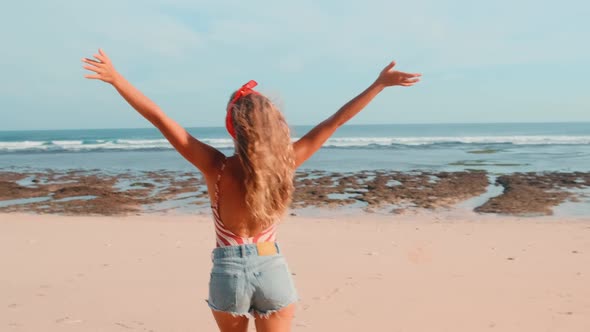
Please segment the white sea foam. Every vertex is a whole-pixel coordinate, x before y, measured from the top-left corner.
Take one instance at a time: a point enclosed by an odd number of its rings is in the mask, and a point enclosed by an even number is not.
[[[394,145],[405,145],[409,146],[456,143],[461,144],[504,144],[527,145],[540,145],[544,144],[551,145],[567,144],[574,145],[590,145],[590,136],[552,136],[544,135],[542,136],[468,136],[456,137],[450,136],[426,137],[332,137],[325,143],[323,147],[336,147],[340,148],[355,147],[386,147]],[[171,145],[167,140],[163,139],[120,139],[70,140],[33,141],[0,142],[0,152],[69,151],[67,152],[114,150],[153,150],[172,149]],[[233,148],[233,141],[229,138],[214,138],[212,139],[201,139],[201,141],[217,148]],[[294,141],[300,138],[296,137]]]
[[[0,142],[0,151],[13,151],[26,150],[38,148],[41,148],[45,142],[41,141],[21,141],[19,142]]]
[[[480,144],[500,144],[505,143],[521,145],[560,144],[590,144],[590,136],[466,136],[462,137],[444,136],[438,136],[436,137],[352,137],[332,138],[328,140],[324,146],[343,147],[359,147],[372,145],[385,146],[396,144],[405,145],[425,145],[447,143]]]

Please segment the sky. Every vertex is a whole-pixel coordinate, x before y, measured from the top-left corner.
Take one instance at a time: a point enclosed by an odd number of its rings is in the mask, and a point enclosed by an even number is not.
[[[125,102],[112,86],[100,81],[85,79],[82,58],[93,56],[99,47],[108,54],[118,71],[160,106],[164,112],[185,127],[223,126],[227,100],[232,92],[252,78],[259,82],[257,90],[269,96],[281,109],[291,125],[312,125],[322,121],[371,84],[385,65],[394,59],[398,70],[422,73],[422,81],[413,87],[392,87],[386,89],[349,124],[418,123],[546,122],[590,121],[590,42],[590,3],[586,1],[507,0],[487,1],[450,0],[378,1],[225,1],[173,0],[33,1],[23,0],[5,3],[0,15],[0,130],[115,128],[144,128],[152,125]]]

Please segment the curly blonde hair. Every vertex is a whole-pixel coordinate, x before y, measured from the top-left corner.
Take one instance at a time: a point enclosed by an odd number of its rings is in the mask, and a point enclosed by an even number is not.
[[[243,167],[245,175],[244,183],[246,188],[246,204],[250,208],[256,223],[265,228],[272,224],[285,213],[291,202],[294,189],[293,179],[295,171],[295,157],[290,135],[290,130],[283,115],[267,97],[256,94],[249,94],[239,99],[231,108],[233,124],[236,132],[236,152]],[[235,92],[230,99],[234,98]]]

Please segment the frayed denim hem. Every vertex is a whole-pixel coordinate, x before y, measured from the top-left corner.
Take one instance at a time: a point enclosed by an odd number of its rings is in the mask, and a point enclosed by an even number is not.
[[[243,313],[239,313],[228,311],[223,310],[219,309],[214,306],[207,300],[205,300],[205,301],[211,309],[220,312],[228,313],[230,314],[234,317],[239,317],[254,318],[254,316],[250,313],[249,312]]]
[[[267,319],[274,313],[281,310],[290,305],[299,301],[301,299],[297,298],[295,300],[291,301],[284,305],[283,305],[276,309],[270,310],[264,311],[266,312],[261,312],[257,310],[254,309],[253,311],[259,316],[263,319]]]

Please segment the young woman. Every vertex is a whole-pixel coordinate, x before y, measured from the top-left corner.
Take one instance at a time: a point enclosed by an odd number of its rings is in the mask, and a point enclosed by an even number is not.
[[[216,247],[212,252],[213,266],[210,279],[208,304],[221,331],[247,331],[249,315],[254,315],[257,331],[289,331],[298,297],[286,262],[275,239],[277,222],[283,216],[291,202],[295,169],[315,153],[336,130],[359,112],[379,93],[387,86],[411,86],[419,81],[420,74],[394,71],[395,62],[389,63],[381,72],[374,83],[330,117],[322,122],[296,142],[291,142],[289,128],[282,113],[264,96],[253,90],[256,82],[250,81],[232,94],[226,109],[226,128],[234,140],[235,154],[227,158],[223,153],[191,136],[185,129],[169,117],[153,102],[145,96],[116,71],[107,55],[100,48],[94,59],[84,58],[84,68],[95,73],[84,76],[89,79],[99,79],[112,85],[128,103],[157,128],[180,154],[199,169],[203,174],[209,190],[216,233]]]

